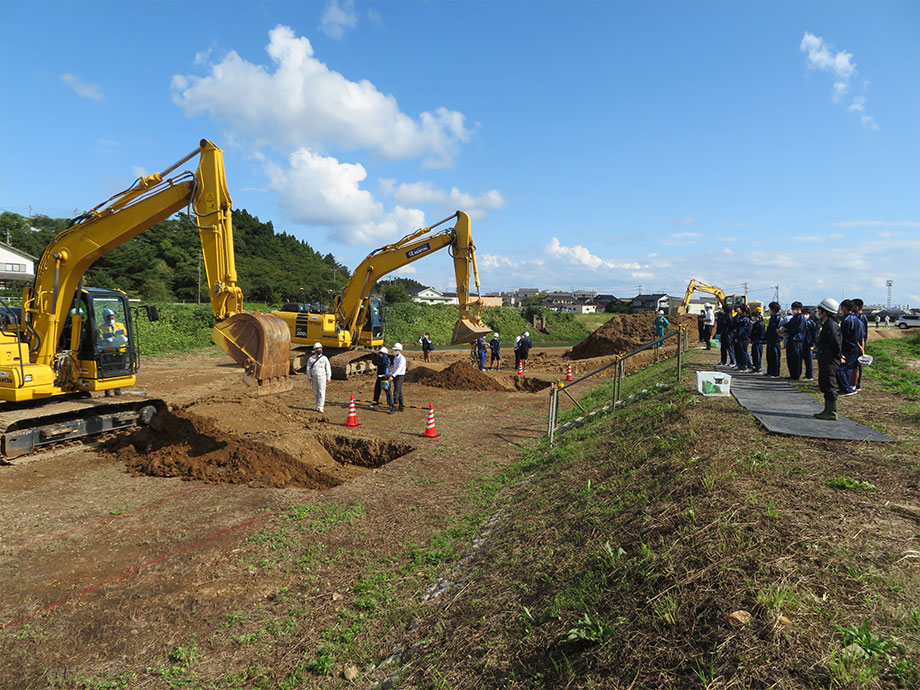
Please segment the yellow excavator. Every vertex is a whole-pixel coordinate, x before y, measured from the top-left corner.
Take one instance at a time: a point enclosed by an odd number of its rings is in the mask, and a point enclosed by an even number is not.
[[[369,355],[355,356],[354,350],[359,347],[377,348],[383,345],[383,311],[379,301],[370,296],[374,286],[383,276],[446,247],[453,258],[459,307],[459,318],[453,330],[452,344],[470,343],[492,331],[481,320],[482,301],[479,292],[480,285],[469,215],[459,210],[452,215],[432,225],[418,229],[395,243],[386,245],[371,252],[356,269],[342,294],[335,296],[332,311],[325,311],[318,305],[291,303],[272,313],[285,321],[290,331],[292,345],[310,349],[316,341],[323,345],[324,353],[330,356],[334,378],[347,379],[350,375],[370,370]],[[453,220],[457,221],[452,226],[433,233],[436,228]],[[470,294],[470,277],[475,282],[476,296]]]
[[[734,312],[740,304],[748,304],[747,298],[747,294],[738,294],[726,295],[722,289],[708,284],[704,282],[691,279],[682,302],[677,309],[678,316],[687,314],[692,294],[696,291],[705,292],[714,295],[719,301],[722,307],[728,306]],[[762,302],[753,302],[748,305],[753,308],[762,307]]]
[[[290,336],[285,322],[275,316],[242,312],[243,295],[236,282],[231,215],[232,203],[226,183],[221,149],[204,139],[198,148],[162,172],[140,178],[127,190],[107,200],[72,221],[70,227],[58,234],[45,250],[37,266],[34,284],[24,287],[22,307],[2,307],[0,315],[0,460],[31,452],[35,447],[147,423],[163,404],[159,401],[113,402],[114,394],[135,383],[139,360],[139,349],[127,295],[120,291],[83,287],[84,274],[95,260],[183,208],[190,207],[197,222],[215,322],[213,341],[245,369],[244,380],[261,395],[290,390]],[[196,173],[186,171],[167,177],[194,156],[200,157]],[[92,391],[106,391],[112,398],[91,397]],[[156,320],[156,308],[147,307],[147,316]]]

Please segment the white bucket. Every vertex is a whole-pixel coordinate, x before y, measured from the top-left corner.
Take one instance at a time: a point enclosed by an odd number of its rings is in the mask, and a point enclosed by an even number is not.
[[[712,371],[697,371],[698,391],[705,396],[716,396],[725,397],[730,395],[730,386],[731,376],[722,372]]]

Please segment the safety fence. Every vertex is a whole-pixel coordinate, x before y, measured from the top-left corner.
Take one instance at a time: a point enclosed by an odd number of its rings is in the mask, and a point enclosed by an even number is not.
[[[657,339],[644,344],[627,353],[615,356],[613,361],[572,381],[565,381],[554,383],[550,389],[550,395],[547,434],[551,448],[554,444],[555,436],[558,427],[559,397],[560,393],[565,394],[583,414],[587,414],[586,409],[570,394],[569,389],[611,368],[615,368],[612,405],[616,406],[622,399],[622,386],[626,373],[625,362],[640,353],[652,349],[655,354],[655,362],[658,361],[660,348],[668,341],[674,339],[677,344],[676,352],[677,366],[676,380],[680,381],[683,352],[688,349],[687,328],[686,324],[680,324],[676,330],[672,331]]]

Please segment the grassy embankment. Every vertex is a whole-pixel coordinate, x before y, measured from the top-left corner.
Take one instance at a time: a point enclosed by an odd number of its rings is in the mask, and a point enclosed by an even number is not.
[[[698,397],[692,366],[675,386],[671,359],[626,379],[627,404],[561,436],[555,450],[538,443],[498,476],[484,476],[467,486],[464,510],[453,512],[444,527],[424,543],[374,545],[353,553],[332,547],[345,532],[366,529],[361,503],[294,506],[249,541],[240,556],[254,572],[300,573],[305,591],[322,580],[325,568],[347,574],[351,587],[334,619],[316,620],[294,590],[282,595],[270,611],[242,612],[204,641],[190,640],[163,660],[163,668],[121,674],[118,678],[168,676],[171,683],[218,688],[350,688],[340,675],[346,664],[355,664],[362,687],[389,676],[399,688],[724,688],[916,688],[920,682],[920,578],[917,527],[920,517],[920,433],[900,394],[888,391],[886,378],[919,361],[911,356],[890,366],[879,357],[861,395],[873,397],[863,422],[882,414],[897,445],[863,444],[767,435],[734,400]],[[434,605],[420,603],[418,595],[441,577],[455,584]],[[234,662],[208,656],[212,644],[226,637],[238,641]],[[414,519],[444,526],[444,515],[413,514]],[[594,405],[610,399],[609,386],[591,393]],[[911,383],[904,392],[916,400],[920,390]]]
[[[160,321],[151,323],[142,315],[136,321],[142,355],[164,355],[191,352],[212,346],[211,333],[213,319],[209,305],[177,304],[158,305]],[[410,303],[401,303],[390,307],[385,326],[385,340],[388,345],[401,341],[409,349],[418,347],[417,341],[422,332],[429,332],[439,350],[450,342],[457,317],[457,307],[421,305]],[[482,319],[491,328],[499,332],[506,346],[510,346],[517,334],[528,330],[535,345],[572,344],[582,341],[593,330],[585,326],[581,317],[567,314],[550,314],[547,318],[549,334],[539,333],[522,318],[518,309],[501,307],[485,308]],[[262,304],[246,304],[246,310],[270,311],[272,307]]]

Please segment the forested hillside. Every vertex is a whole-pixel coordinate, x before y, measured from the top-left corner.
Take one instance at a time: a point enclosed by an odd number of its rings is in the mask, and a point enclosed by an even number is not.
[[[271,222],[264,223],[244,210],[233,210],[234,243],[238,281],[248,301],[279,303],[287,299],[328,302],[330,294],[341,289],[349,277],[348,269],[335,261],[331,253],[321,254],[304,241],[286,233],[276,233]],[[155,302],[196,301],[198,297],[200,244],[197,229],[186,214],[177,214],[97,260],[86,274],[85,285],[96,287],[122,289],[134,298]],[[0,215],[0,239],[38,258],[56,234],[68,226],[69,220],[37,216],[29,219],[7,211]],[[207,284],[203,262],[200,266],[201,300],[207,302]],[[15,286],[14,294],[20,291],[22,286]]]

